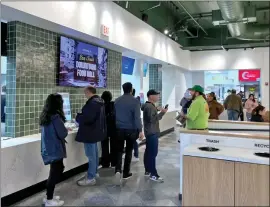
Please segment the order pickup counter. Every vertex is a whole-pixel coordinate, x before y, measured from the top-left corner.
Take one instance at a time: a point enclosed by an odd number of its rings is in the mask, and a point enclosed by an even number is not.
[[[180,191],[182,194],[182,202],[183,206],[269,206],[269,135],[219,132],[213,131],[181,130],[180,135],[181,139],[180,162]]]
[[[27,189],[27,188],[40,183],[48,178],[49,170],[49,166],[44,166],[41,156],[41,134],[35,134],[23,137],[13,138],[2,137],[1,142],[1,196],[3,197],[16,194],[18,191]],[[85,165],[88,161],[85,155],[83,144],[75,141],[75,139],[77,132],[77,128],[72,131],[70,131],[66,139],[67,143],[66,147],[67,149],[67,159],[64,158],[65,172],[69,172],[73,171],[73,173],[79,168]],[[166,113],[160,123],[161,134],[165,134],[174,130],[175,124],[175,110],[170,112]],[[99,149],[99,155],[101,155],[101,148],[100,143],[98,143]]]

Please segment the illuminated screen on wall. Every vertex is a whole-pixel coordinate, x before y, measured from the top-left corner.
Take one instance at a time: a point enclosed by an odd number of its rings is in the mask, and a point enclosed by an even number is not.
[[[130,58],[123,56],[122,57],[122,74],[132,75],[133,73],[135,61],[135,59]]]
[[[69,38],[61,36],[60,41],[60,57],[59,80],[59,85],[61,86],[82,87],[91,86],[99,88],[106,88],[107,84],[107,72],[108,50],[104,48],[99,47],[86,43]]]

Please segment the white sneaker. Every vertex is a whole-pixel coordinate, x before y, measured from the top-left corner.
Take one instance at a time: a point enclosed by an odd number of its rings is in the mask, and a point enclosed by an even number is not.
[[[56,206],[63,206],[64,205],[64,201],[53,199],[51,200],[46,200],[45,205],[45,207],[46,207],[49,206],[47,207]]]
[[[85,178],[87,179],[80,180],[76,183],[80,186],[92,186],[96,184],[96,179],[95,178],[93,179],[89,179]]]
[[[116,185],[120,186],[121,184],[121,173],[120,172],[116,172],[115,175],[115,185]]]
[[[53,199],[56,200],[60,200],[60,196],[54,196]],[[44,199],[43,197],[43,204],[45,204],[47,200],[46,196]]]
[[[133,157],[132,160],[134,162],[139,162],[141,160],[139,158]]]
[[[165,182],[164,181],[164,179],[162,177],[158,176],[150,176],[150,180],[161,183]]]

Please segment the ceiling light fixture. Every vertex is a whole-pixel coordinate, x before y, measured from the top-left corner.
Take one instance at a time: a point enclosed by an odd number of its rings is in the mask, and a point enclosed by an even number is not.
[[[129,4],[128,0],[127,2],[126,0],[126,10],[128,8]]]
[[[223,45],[222,44],[221,47],[224,51],[225,49]]]
[[[172,34],[169,34],[169,37],[172,37]]]
[[[164,35],[165,33],[167,35],[169,32],[166,28],[164,31]]]

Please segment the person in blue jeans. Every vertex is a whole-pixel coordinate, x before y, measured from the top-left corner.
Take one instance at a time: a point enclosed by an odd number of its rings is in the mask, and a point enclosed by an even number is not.
[[[83,179],[78,181],[77,184],[81,186],[94,185],[96,184],[96,177],[98,177],[97,171],[99,164],[99,160],[97,142],[103,141],[106,138],[107,134],[105,107],[104,100],[100,98],[100,97],[96,95],[96,89],[90,86],[84,89],[86,98],[88,99],[85,105],[82,109],[82,113],[78,113],[76,119],[79,125],[79,127],[76,138],[76,141],[84,144],[85,152],[87,158],[89,162],[88,165],[88,169],[87,176]]]
[[[54,196],[54,191],[56,183],[60,181],[64,168],[63,159],[67,157],[66,152],[65,139],[68,135],[68,131],[65,126],[64,123],[66,120],[63,110],[63,100],[61,95],[57,94],[52,94],[48,96],[48,97],[40,117],[41,135],[41,153],[43,161],[45,165],[50,165],[50,169],[49,176],[47,182],[47,187],[46,189],[47,193],[47,197],[43,199],[44,206],[60,206],[64,205],[64,201],[60,200],[60,196]]]
[[[228,120],[237,121],[239,119],[239,115],[243,112],[243,108],[242,99],[236,94],[236,90],[234,89],[233,88],[230,95],[228,95],[223,104],[224,104],[224,107],[227,111],[228,116]]]
[[[159,121],[167,111],[169,109],[162,108],[159,114],[155,104],[159,99],[159,93],[154,90],[149,90],[147,94],[148,100],[142,107],[143,112],[144,134],[145,132],[146,142],[146,147],[144,156],[145,176],[149,176],[152,181],[160,182],[164,182],[163,178],[159,176],[157,172],[156,165],[156,159],[158,152],[158,144],[159,140],[158,139],[160,134]]]

